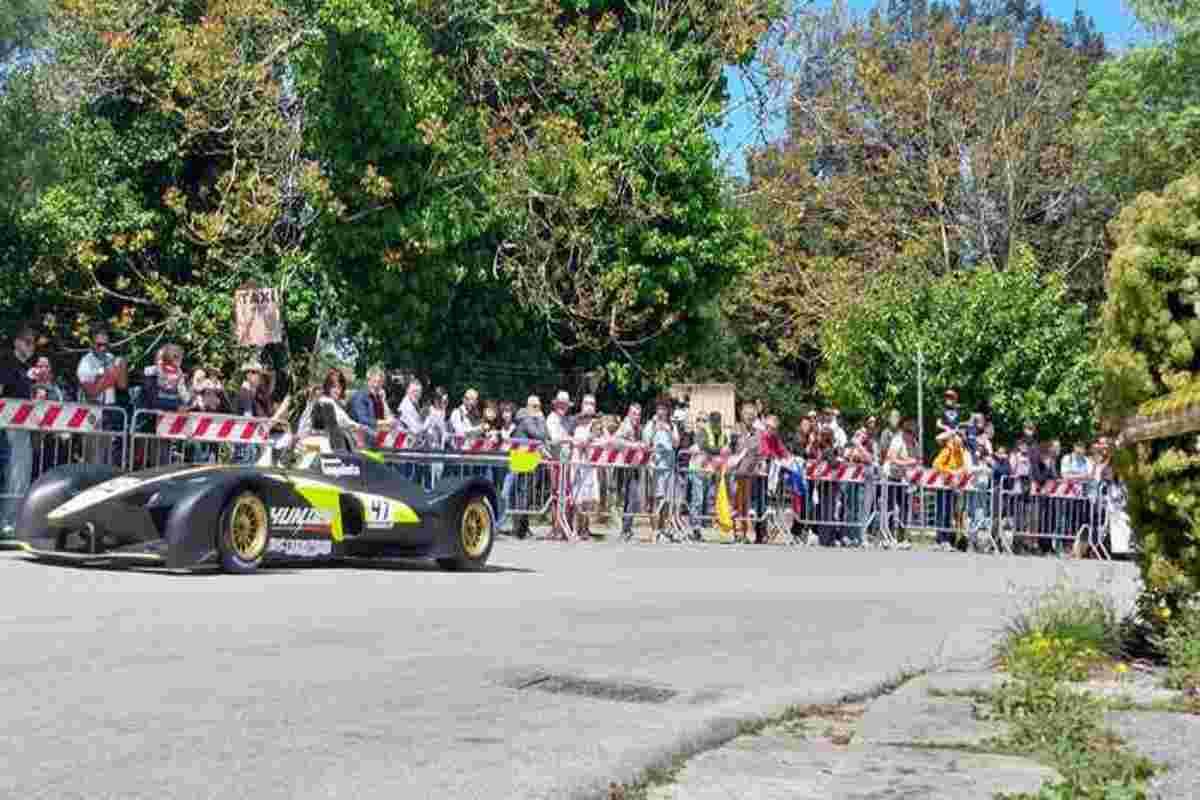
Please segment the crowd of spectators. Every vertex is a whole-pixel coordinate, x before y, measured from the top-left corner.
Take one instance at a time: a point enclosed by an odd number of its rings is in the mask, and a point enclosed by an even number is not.
[[[468,389],[452,409],[447,391],[437,386],[427,393],[420,379],[390,380],[382,368],[368,369],[364,386],[352,392],[344,372],[332,368],[308,393],[296,429],[296,441],[330,433],[320,430],[324,419],[334,419],[340,431],[361,441],[382,431],[404,430],[408,448],[454,448],[466,439],[525,440],[578,450],[598,444],[645,447],[651,452],[645,487],[634,475],[623,480],[623,534],[631,536],[632,518],[646,502],[652,504],[655,530],[666,529],[664,498],[684,496],[690,519],[710,517],[717,492],[716,470],[724,467],[729,481],[738,539],[750,540],[750,521],[765,503],[763,482],[757,479],[763,460],[863,465],[885,480],[897,480],[926,463],[915,420],[891,409],[884,419],[868,414],[849,427],[835,407],[809,411],[790,435],[781,431],[778,417],[756,401],[741,404],[738,420],[724,421],[718,412],[697,419],[667,398],[659,398],[645,421],[641,404],[633,403],[620,415],[600,413],[594,395],[584,395],[577,406],[567,390],[556,392],[547,411],[536,394],[519,406],[510,401],[482,399],[477,389]],[[289,410],[288,400],[277,404],[275,375],[254,360],[243,364],[233,393],[219,371],[195,366],[186,374],[184,349],[168,342],[157,349],[153,363],[131,382],[125,361],[111,352],[108,331],[93,331],[91,348],[80,357],[74,373],[75,392],[68,392],[46,356],[37,354],[35,329],[26,324],[16,329],[11,348],[0,360],[0,397],[78,401],[105,407],[103,430],[121,431],[135,408],[169,412],[188,410],[282,419]],[[1040,439],[1034,422],[1028,420],[1011,448],[1002,445],[986,412],[961,413],[956,391],[947,389],[934,432],[937,452],[929,467],[938,471],[989,475],[993,481],[1111,480],[1112,474],[1108,441],[1076,442],[1065,452],[1057,439]],[[7,496],[21,496],[37,473],[35,433],[8,430],[0,441]],[[572,509],[580,515],[575,527],[587,534],[588,512],[596,507],[604,478],[594,471],[575,470]],[[89,439],[93,459],[120,464],[120,440]],[[685,475],[683,490],[670,491],[671,475]],[[755,526],[754,540],[766,540],[762,522]],[[403,387],[398,403],[387,395],[392,387]],[[329,407],[333,416],[313,413],[321,403]],[[115,411],[121,396],[126,412]]]

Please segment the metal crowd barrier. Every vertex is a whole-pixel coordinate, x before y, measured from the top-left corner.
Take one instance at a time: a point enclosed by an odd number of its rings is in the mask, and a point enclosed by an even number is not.
[[[655,538],[665,534],[669,528],[670,504],[674,495],[670,468],[655,468],[652,463],[652,454],[649,448],[608,439],[600,439],[586,444],[572,443],[568,474],[564,484],[564,504],[567,509],[568,535],[572,537],[597,532],[601,520],[620,519],[620,535],[627,540],[633,539],[637,522],[648,523]]]
[[[732,540],[757,539],[761,529],[766,541],[778,540],[787,534],[781,518],[773,504],[779,485],[779,470],[772,470],[772,462],[762,461],[749,473],[737,470],[735,466],[730,466],[732,456],[715,456],[704,453],[691,453],[673,469],[667,502],[671,529],[668,538],[680,539],[685,538],[701,539],[705,530],[718,530],[716,503],[720,487],[720,475],[725,472],[726,490],[730,501],[733,529],[730,533]]]
[[[490,478],[497,489],[499,507],[496,511],[499,529],[507,529],[510,519],[519,536],[526,534],[532,521],[539,518],[549,518],[555,529],[565,535],[570,531],[564,495],[568,488],[565,479],[568,453],[548,443],[483,436],[449,436],[434,440],[400,430],[376,433],[370,442],[381,454],[385,463],[394,466],[401,474],[421,484],[430,492],[443,479],[476,476]],[[509,467],[509,456],[514,449],[542,453],[542,461],[530,473],[513,473]]]
[[[32,483],[44,472],[58,466],[83,463],[113,465],[123,470],[126,446],[127,415],[124,409],[63,402],[0,398],[0,456],[3,493],[0,493],[0,529],[12,526],[17,507]]]
[[[1028,543],[1045,553],[1072,544],[1103,560],[1134,551],[1120,483],[1064,480],[1035,483],[1026,478],[1007,478],[993,487],[990,471],[944,473],[922,467],[890,474],[884,466],[794,460],[761,462],[753,474],[726,474],[736,537],[748,538],[761,527],[769,541],[902,547],[906,531],[932,531],[942,543],[956,544],[965,536],[970,550],[1011,553]],[[478,475],[492,480],[498,491],[500,527],[511,518],[521,534],[537,519],[550,521],[557,536],[574,539],[602,518],[619,519],[624,538],[632,538],[635,522],[649,522],[654,539],[680,540],[716,526],[717,480],[728,459],[700,454],[679,454],[670,466],[655,467],[651,449],[604,439],[585,444],[505,440],[495,436],[445,437],[436,442],[400,430],[375,433],[369,442],[388,463],[430,490],[443,478]],[[289,427],[273,420],[207,413],[138,410],[130,421],[124,408],[0,398],[0,472],[4,479],[0,502],[0,528],[10,524],[29,485],[46,470],[67,463],[109,464],[123,471],[179,464],[254,463],[272,452],[272,433]],[[513,449],[541,452],[543,461],[531,472],[516,474],[508,466]]]
[[[128,456],[125,466],[132,471],[175,465],[254,464],[270,453],[272,430],[287,430],[287,424],[269,419],[211,413],[193,410],[172,412],[152,410],[139,410],[134,413],[129,436]]]
[[[1084,544],[1097,558],[1105,558],[1105,552],[1098,546],[1096,533],[1101,523],[1098,483],[1091,481],[1064,480],[1037,482],[1021,477],[1003,479],[997,491],[998,521],[1005,533],[1010,531],[1014,544],[1031,544],[1043,552],[1060,551],[1064,545],[1074,547]]]

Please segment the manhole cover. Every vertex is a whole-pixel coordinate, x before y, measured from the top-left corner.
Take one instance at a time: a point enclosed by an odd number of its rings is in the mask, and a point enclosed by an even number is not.
[[[520,681],[515,681],[509,684],[510,688],[521,690],[532,689],[546,692],[573,695],[629,703],[663,703],[673,698],[678,694],[675,690],[635,683],[588,679],[571,676],[553,675],[536,675]]]

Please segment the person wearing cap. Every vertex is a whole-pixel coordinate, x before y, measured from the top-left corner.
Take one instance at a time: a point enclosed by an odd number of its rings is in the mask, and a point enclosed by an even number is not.
[[[938,435],[958,430],[960,422],[959,417],[959,397],[957,392],[952,389],[947,389],[944,394],[944,406],[942,414],[937,423],[938,431]]]

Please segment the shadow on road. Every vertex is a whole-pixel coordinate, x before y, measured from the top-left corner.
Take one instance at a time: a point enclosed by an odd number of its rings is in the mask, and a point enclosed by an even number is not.
[[[479,575],[507,573],[536,574],[536,570],[513,566],[489,564],[479,571],[456,571],[444,570],[434,562],[420,559],[389,559],[385,560],[348,559],[341,561],[267,565],[255,572],[253,576],[278,577],[330,570],[356,571],[439,572],[467,579]],[[133,563],[105,562],[88,563],[75,560],[31,556],[14,560],[38,567],[74,571],[134,573],[150,576],[207,578],[218,577],[238,578],[233,575],[227,575],[213,564],[187,569],[170,569],[159,566]]]

